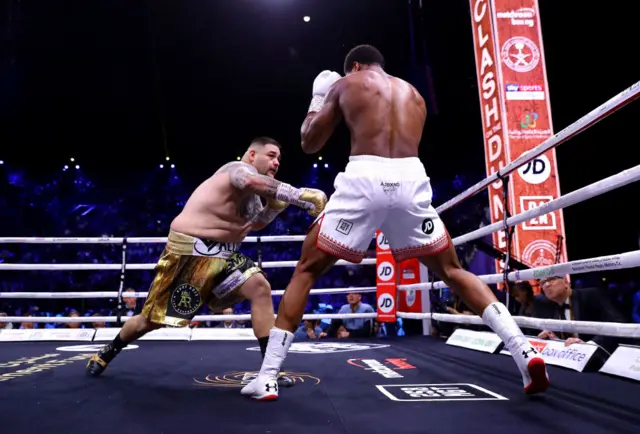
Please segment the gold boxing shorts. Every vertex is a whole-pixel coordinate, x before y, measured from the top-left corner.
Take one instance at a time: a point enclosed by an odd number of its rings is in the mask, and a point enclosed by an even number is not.
[[[238,252],[240,244],[219,242],[201,239],[170,230],[167,243],[155,268],[156,274],[141,314],[154,323],[170,326],[181,327],[187,326],[203,304],[208,304],[212,312],[220,311],[243,300],[238,291],[240,286],[255,274],[263,272],[252,260]]]

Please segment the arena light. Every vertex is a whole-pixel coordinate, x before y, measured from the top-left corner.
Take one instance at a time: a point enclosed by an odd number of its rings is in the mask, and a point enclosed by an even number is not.
[[[67,169],[69,168],[68,165],[66,165],[63,167],[63,171],[69,170]]]
[[[329,166],[328,163],[325,163],[324,166],[326,168],[330,167]]]
[[[171,164],[171,168],[175,168],[175,164]]]
[[[71,157],[73,158],[70,158],[70,161],[73,162],[75,161],[75,158]]]
[[[170,157],[168,155],[166,158],[166,161],[170,161]]]
[[[313,166],[315,168],[319,167],[318,166],[317,163],[314,163]]]
[[[322,161],[323,157],[322,159],[322,156],[319,156],[318,159],[320,161]]]
[[[309,22],[310,20],[310,16],[304,16],[303,18],[304,22]]]
[[[3,165],[4,163],[4,161],[2,160],[0,160],[0,165]]]
[[[237,161],[240,161],[241,159],[242,158],[238,156],[237,159]]]
[[[163,169],[164,167],[163,163],[162,165],[161,163],[159,166],[160,169]]]
[[[80,169],[80,166],[79,165],[75,165],[75,169]]]

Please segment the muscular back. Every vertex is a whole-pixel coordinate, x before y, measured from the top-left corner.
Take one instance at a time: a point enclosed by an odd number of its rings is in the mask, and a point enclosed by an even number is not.
[[[339,97],[340,108],[351,134],[351,155],[374,155],[390,158],[414,157],[418,155],[418,148],[426,118],[426,108],[424,100],[413,86],[402,80],[374,70],[363,70],[343,78],[345,82]]]

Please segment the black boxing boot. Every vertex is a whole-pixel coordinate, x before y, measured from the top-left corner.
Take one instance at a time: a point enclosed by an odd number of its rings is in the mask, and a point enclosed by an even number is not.
[[[277,382],[279,387],[292,387],[294,384],[294,380],[290,377],[286,375],[282,372],[280,372],[277,378]],[[258,338],[259,343],[262,356],[263,361],[264,359],[266,350],[269,338],[269,336],[265,336],[267,337]]]
[[[85,369],[85,372],[88,376],[97,377],[102,374],[112,360],[120,353],[122,349],[128,345],[128,342],[123,341],[118,334],[114,340],[101,348],[88,362]]]

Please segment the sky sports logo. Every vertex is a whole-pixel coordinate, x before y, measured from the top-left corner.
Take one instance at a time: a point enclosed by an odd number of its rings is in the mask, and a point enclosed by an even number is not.
[[[542,85],[530,85],[516,84],[510,83],[506,85],[506,100],[516,100],[520,101],[533,100],[544,100],[544,96],[545,97]]]

